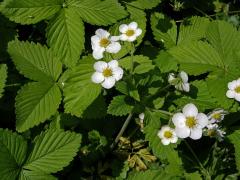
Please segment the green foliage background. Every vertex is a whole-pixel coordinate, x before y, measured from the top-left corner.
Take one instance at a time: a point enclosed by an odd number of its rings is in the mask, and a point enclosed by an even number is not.
[[[202,179],[237,179],[240,171],[240,162],[239,103],[226,97],[227,83],[240,77],[240,41],[239,22],[240,1],[229,1],[213,0],[209,1],[153,0],[1,0],[0,5],[0,73],[0,176],[2,180],[73,179],[128,179],[132,180],[149,179],[187,179],[191,180]],[[178,112],[186,103],[194,103],[201,112],[207,113],[216,108],[222,108],[229,112],[222,124],[227,134],[222,143],[213,138],[205,137],[198,141],[186,140],[195,153],[191,152],[183,140],[173,145],[163,146],[157,134],[162,125],[167,124],[173,113]],[[124,70],[124,77],[112,90],[105,90],[99,85],[91,82],[91,76],[94,72],[93,65],[96,61],[92,58],[91,37],[99,27],[105,29],[117,36],[119,25],[136,21],[143,32],[135,43],[134,56],[131,42],[121,42],[122,50],[112,57],[106,53],[104,60],[118,59],[120,65]],[[191,92],[181,93],[168,85],[167,77],[170,72],[186,71],[190,76]],[[133,119],[117,145],[113,143],[126,118]],[[139,122],[138,114],[145,112],[144,123]],[[135,62],[132,72],[132,58]]]

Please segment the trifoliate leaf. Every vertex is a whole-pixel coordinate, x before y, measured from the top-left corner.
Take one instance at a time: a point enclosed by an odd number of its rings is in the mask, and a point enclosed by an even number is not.
[[[180,27],[178,40],[177,44],[179,45],[180,44],[187,43],[187,42],[199,40],[205,37],[206,31],[208,27],[209,23],[210,22],[208,18],[201,17],[195,16],[188,19],[181,24]]]
[[[169,48],[175,46],[177,41],[177,27],[174,21],[170,19],[162,14],[158,13],[153,13],[151,17],[151,26],[155,40],[160,42],[163,43],[166,48]]]
[[[54,173],[58,171],[62,170],[62,168],[66,166],[72,161],[78,150],[80,146],[81,140],[81,135],[75,133],[69,132],[65,132],[61,130],[47,130],[47,131],[39,135],[34,141],[34,145],[33,149],[26,162],[24,166],[24,169],[26,169],[39,172],[48,173]]]
[[[107,25],[115,23],[116,21],[121,19],[127,16],[127,13],[121,5],[115,0],[83,0],[79,1],[71,0],[69,2],[69,6],[73,7],[71,8],[76,8],[76,12],[78,12],[79,16],[86,22],[95,25]]]
[[[83,51],[85,39],[84,34],[84,25],[81,19],[74,8],[63,8],[49,23],[47,30],[47,37],[49,46],[50,46],[57,55],[63,59],[63,63],[69,67],[73,67],[76,63],[80,56],[82,49]]]
[[[234,145],[235,151],[235,159],[238,171],[239,173],[240,171],[240,145],[239,141],[240,135],[240,131],[238,130],[236,130],[236,131],[228,136],[228,137],[233,145]]]
[[[131,5],[130,6],[136,7],[142,9],[151,9],[157,6],[162,0],[136,0],[127,4]]]
[[[95,60],[91,57],[86,57],[85,59],[81,60],[79,65],[74,68],[66,73],[66,78],[62,84],[64,84],[63,88],[64,100],[64,104],[65,112],[80,117],[90,104],[98,97],[101,92],[101,85],[93,83],[91,80],[91,77],[94,72],[93,63],[94,65]]]
[[[20,89],[16,98],[16,116],[17,120],[16,123],[16,127],[17,131],[22,132],[27,130],[45,121],[57,112],[57,110],[61,101],[61,94],[60,90],[56,84],[51,84],[36,82],[32,82],[34,83],[29,83],[25,85]]]
[[[59,59],[55,56],[54,55],[52,51],[50,50],[45,46],[41,46],[40,44],[36,44],[28,42],[21,42],[17,40],[9,42],[8,51],[12,58],[15,65],[19,72],[25,76],[26,77],[35,81],[46,82],[53,82],[57,80],[62,71],[62,65]]]
[[[117,96],[113,98],[113,99],[108,107],[108,114],[114,115],[117,116],[123,116],[128,114],[132,111],[133,107],[132,105],[128,104],[127,100],[127,96],[123,95],[119,95],[121,96]]]
[[[0,7],[0,11],[7,17],[12,21],[15,21],[16,23],[27,24],[34,24],[42,20],[46,19],[50,17],[58,11],[60,10],[64,1],[62,0],[35,0],[31,1],[27,0],[5,0],[1,3]]]
[[[32,179],[37,180],[57,180],[57,178],[49,174],[45,174],[42,172],[33,171],[27,170],[23,169],[25,170],[22,170],[20,175],[19,180],[34,180]]]
[[[19,135],[8,130],[6,130],[0,129],[0,175],[1,179],[7,180],[11,180],[16,179],[18,175],[21,170],[20,168],[24,162],[27,152],[27,142]]]
[[[0,64],[0,98],[1,98],[3,94],[6,81],[7,77],[7,66],[4,64]]]

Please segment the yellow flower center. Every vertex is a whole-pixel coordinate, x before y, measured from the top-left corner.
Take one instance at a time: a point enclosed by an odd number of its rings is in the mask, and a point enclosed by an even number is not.
[[[217,120],[220,120],[221,118],[221,114],[219,113],[215,113],[212,115],[212,119],[213,118]]]
[[[100,41],[100,46],[106,48],[110,43],[109,39],[106,38],[102,38]]]
[[[108,77],[112,76],[112,70],[109,68],[107,68],[103,70],[103,75],[104,77]]]
[[[240,93],[240,86],[238,86],[234,89],[236,93]]]
[[[192,127],[196,126],[197,122],[195,118],[196,117],[187,117],[186,120],[186,126],[190,127],[188,128],[194,128]]]
[[[173,135],[171,131],[165,131],[164,133],[164,137],[169,139],[169,137],[170,139]]]
[[[129,37],[134,35],[135,33],[135,31],[131,29],[129,29],[128,31],[127,29],[126,35],[129,36]]]

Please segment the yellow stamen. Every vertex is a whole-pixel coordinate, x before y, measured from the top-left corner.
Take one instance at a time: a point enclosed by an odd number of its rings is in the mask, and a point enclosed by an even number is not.
[[[135,31],[130,29],[128,31],[127,29],[126,35],[130,37],[134,35],[135,33]]]
[[[170,139],[173,135],[171,131],[165,131],[164,133],[164,137],[169,139],[169,137]]]
[[[193,117],[187,117],[186,120],[186,126],[190,127],[188,128],[194,128],[192,127],[196,126],[197,122],[195,118]]]
[[[221,118],[221,114],[219,113],[215,113],[212,115],[212,119],[213,118],[217,120],[220,120]]]
[[[106,38],[104,38],[100,40],[100,46],[106,48],[110,43],[110,41]]]
[[[112,76],[112,70],[109,68],[107,68],[103,70],[103,75],[104,77],[108,77]]]
[[[240,86],[238,86],[234,89],[236,93],[240,93]]]

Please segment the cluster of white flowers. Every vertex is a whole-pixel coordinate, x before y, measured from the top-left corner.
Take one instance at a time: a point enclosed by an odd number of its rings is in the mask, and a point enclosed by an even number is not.
[[[141,35],[142,31],[138,26],[139,25],[135,22],[131,22],[129,25],[125,24],[120,25],[119,30],[121,34],[118,36],[111,36],[109,32],[105,30],[101,29],[96,30],[95,35],[91,37],[91,43],[93,51],[93,57],[97,60],[102,59],[104,56],[104,52],[112,53],[114,54],[118,53],[121,49],[121,45],[119,41],[119,40],[124,41],[132,42],[136,40],[137,37]],[[113,87],[117,81],[121,80],[123,76],[123,70],[119,65],[117,60],[112,60],[109,62],[99,61],[94,64],[94,68],[96,71],[92,76],[91,78],[93,83],[101,84],[103,88],[109,89]]]
[[[238,101],[239,103],[240,101],[240,78],[236,80],[232,80],[234,81],[228,83],[228,89],[230,89],[226,92],[226,96],[229,98],[232,98]]]
[[[224,118],[224,116],[229,112],[227,112],[222,109],[215,109],[215,110],[208,114],[209,123],[208,124],[205,130],[204,131],[206,132],[206,136],[214,137],[218,139],[219,141],[223,140],[224,136],[227,133],[223,131],[219,125],[219,124]]]
[[[163,126],[161,129],[158,133],[158,135],[164,145],[167,145],[171,143],[176,143],[179,137],[183,139],[189,137],[192,139],[196,140],[201,138],[203,134],[203,132],[207,132],[204,134],[211,137],[215,137],[219,140],[222,140],[225,134],[225,132],[221,130],[218,124],[220,122],[224,119],[224,116],[228,113],[222,109],[217,109],[207,115],[203,113],[199,113],[197,108],[194,104],[190,103],[190,104],[185,105],[182,110],[182,112],[177,113],[173,115],[172,119],[171,119],[175,127],[175,129],[173,129],[168,126]]]
[[[173,85],[174,87],[175,85],[175,88],[181,91],[189,92],[190,90],[190,84],[188,82],[188,76],[186,72],[182,71],[177,75],[177,78],[176,75],[174,73],[170,73],[168,77],[168,80],[169,84]]]

